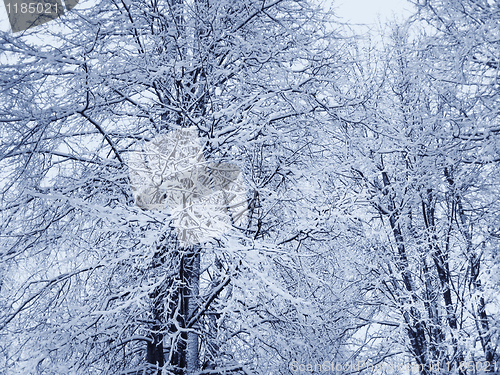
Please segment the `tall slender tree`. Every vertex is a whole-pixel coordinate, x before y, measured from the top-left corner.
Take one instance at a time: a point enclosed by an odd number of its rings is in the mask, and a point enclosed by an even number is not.
[[[391,49],[385,52],[386,64],[380,79],[380,86],[358,117],[358,121],[346,121],[344,164],[347,168],[335,167],[331,171],[353,187],[357,203],[352,215],[361,222],[361,237],[365,239],[367,262],[376,266],[357,269],[360,279],[353,281],[366,301],[362,310],[372,315],[357,315],[358,327],[364,327],[365,339],[349,342],[359,348],[360,359],[366,369],[367,357],[371,364],[402,365],[407,355],[420,374],[497,372],[497,301],[493,296],[498,284],[488,275],[495,262],[498,240],[494,229],[498,219],[498,180],[497,93],[491,64],[479,63],[484,71],[480,77],[475,72],[478,56],[460,47],[471,46],[465,30],[473,25],[453,17],[447,21],[436,12],[434,21],[443,27],[427,38],[428,29],[419,29],[419,25],[408,23],[393,30]],[[452,6],[462,10],[462,3],[451,2],[439,9],[443,12],[451,12]],[[447,35],[448,31],[459,31],[460,38]],[[392,343],[380,342],[380,336]],[[358,299],[353,306],[363,305]],[[426,2],[432,11],[433,2]],[[394,335],[394,329],[401,335]]]

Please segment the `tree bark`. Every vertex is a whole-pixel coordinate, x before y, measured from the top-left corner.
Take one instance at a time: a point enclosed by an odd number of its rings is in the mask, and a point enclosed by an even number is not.
[[[186,324],[187,324],[196,311],[198,306],[199,285],[200,259],[200,255],[196,246],[193,252],[188,259],[190,264],[186,269],[186,279],[188,287],[186,298],[187,309]],[[198,325],[196,322],[192,327],[186,327],[190,329],[187,335],[187,353],[186,364],[187,374],[190,375],[197,371],[199,367],[199,355],[198,350],[199,346],[197,329]]]

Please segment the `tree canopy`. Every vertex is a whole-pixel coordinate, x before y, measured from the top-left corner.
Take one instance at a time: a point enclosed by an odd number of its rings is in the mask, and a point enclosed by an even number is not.
[[[350,36],[330,11],[309,0],[120,0],[102,0],[90,6],[84,1],[59,18],[19,32],[0,32],[0,374],[291,374],[307,372],[470,374],[498,371],[498,288],[500,127],[498,86],[500,5],[495,1],[415,0],[413,16],[404,22],[390,24],[383,44],[371,45],[361,36]]]

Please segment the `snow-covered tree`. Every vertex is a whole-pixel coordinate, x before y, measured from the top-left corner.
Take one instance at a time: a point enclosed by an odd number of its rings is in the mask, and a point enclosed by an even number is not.
[[[320,131],[332,106],[342,107],[357,104],[356,95],[347,95],[349,84],[345,42],[336,36],[321,11],[304,0],[218,0],[112,1],[89,6],[83,3],[59,20],[13,35],[1,33],[0,102],[2,187],[0,324],[2,369],[8,373],[32,374],[201,374],[287,371],[294,342],[303,358],[320,333],[306,332],[312,323],[332,327],[321,315],[333,304],[324,280],[319,298],[295,285],[293,279],[307,280],[311,275],[296,254],[289,258],[279,246],[290,243],[284,230],[294,228],[300,236],[326,233],[308,221],[309,203],[322,195],[310,181],[325,163],[317,162],[327,146]],[[151,209],[175,200],[166,188],[181,188],[180,198],[200,193],[191,187],[202,179],[207,190],[214,189],[214,173],[223,178],[228,172],[217,172],[221,165],[234,165],[244,179],[248,203],[244,220],[232,220],[229,232],[202,243],[182,242],[170,211]],[[201,164],[183,178],[164,175],[179,184],[166,183],[161,174],[155,175],[153,150],[178,153],[180,159],[193,157],[193,146],[185,142],[174,147],[158,141],[184,129],[194,129],[202,150]],[[145,154],[144,172],[152,182],[146,193],[137,194],[137,155]],[[211,226],[187,214],[190,225]],[[280,270],[279,250],[290,263]],[[336,346],[334,330],[326,344]],[[168,156],[159,165],[171,167]],[[310,200],[300,203],[301,193]]]
[[[354,335],[350,347],[359,347],[360,360],[401,366],[408,356],[420,374],[497,372],[498,302],[495,296],[498,286],[495,274],[498,243],[498,178],[499,174],[498,99],[497,69],[486,50],[495,50],[498,41],[490,35],[498,35],[498,24],[489,21],[497,16],[494,5],[481,5],[477,2],[429,2],[420,11],[432,10],[433,21],[439,24],[438,31],[411,23],[394,27],[391,46],[384,51],[385,64],[380,74],[380,87],[363,108],[358,106],[358,121],[346,121],[344,165],[331,169],[353,188],[356,203],[350,215],[361,221],[360,242],[365,248],[367,266],[359,268],[353,285],[362,297],[354,301],[345,296],[347,302],[364,313],[357,316],[358,326],[365,326],[364,336]],[[480,35],[479,24],[489,36]],[[473,15],[472,8],[486,13]]]

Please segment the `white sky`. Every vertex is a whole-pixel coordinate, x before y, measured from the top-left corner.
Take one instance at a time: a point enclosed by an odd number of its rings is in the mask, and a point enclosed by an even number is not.
[[[386,20],[391,19],[394,14],[399,18],[410,15],[411,4],[405,0],[326,0],[327,5],[334,5],[336,15],[341,18],[340,22],[359,24],[370,24],[377,27],[379,17],[382,24],[384,24]],[[8,22],[7,15],[3,0],[0,0],[0,30],[9,31],[10,27]],[[358,27],[356,31],[362,31],[363,27]]]
[[[10,25],[9,25],[7,13],[5,8],[4,1],[0,0],[0,30],[3,31],[10,31]]]
[[[410,15],[409,10],[412,6],[405,0],[332,0],[334,1],[327,0],[327,3],[333,4],[337,16],[341,17],[342,22],[348,22],[356,24],[372,24],[374,27],[378,22],[378,16],[383,24],[394,15],[400,17]],[[8,22],[7,15],[3,0],[0,0],[0,30],[5,31],[9,31],[10,27]]]
[[[327,0],[327,5],[333,5],[335,14],[339,17],[341,22],[357,24],[367,24],[375,27],[380,22],[384,25],[387,20],[392,20],[393,16],[400,20],[403,17],[408,17],[411,13],[412,6],[407,0]]]

